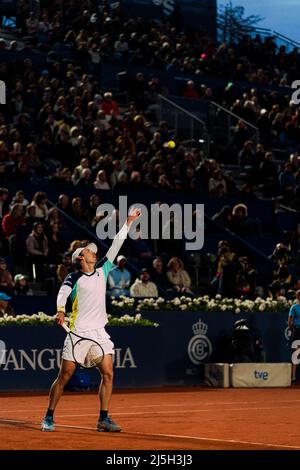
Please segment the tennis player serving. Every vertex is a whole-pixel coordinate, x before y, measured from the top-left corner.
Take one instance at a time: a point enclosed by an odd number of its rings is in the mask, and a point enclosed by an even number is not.
[[[59,290],[57,298],[57,307],[56,322],[60,325],[64,325],[66,299],[71,295],[72,305],[72,312],[70,320],[70,330],[84,337],[95,341],[100,344],[104,352],[104,356],[101,362],[97,365],[102,377],[99,389],[100,407],[100,412],[96,430],[103,432],[121,432],[121,427],[112,420],[108,414],[108,410],[112,394],[113,384],[113,363],[114,345],[105,329],[107,322],[106,304],[105,299],[107,278],[110,270],[114,268],[113,262],[126,238],[132,222],[136,220],[141,214],[140,210],[134,208],[130,212],[126,222],[114,239],[112,244],[105,257],[97,262],[97,246],[93,243],[77,249],[72,255],[72,261],[78,270],[68,275]],[[68,334],[64,343],[61,366],[58,376],[50,388],[48,409],[42,423],[42,431],[54,431],[54,411],[63,392],[64,387],[75,371],[76,365],[72,351],[71,341]]]

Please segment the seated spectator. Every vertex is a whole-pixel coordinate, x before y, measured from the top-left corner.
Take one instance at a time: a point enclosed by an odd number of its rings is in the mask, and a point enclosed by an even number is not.
[[[268,151],[265,155],[264,159],[260,165],[259,171],[261,180],[264,184],[264,192],[266,196],[270,194],[271,196],[277,190],[278,182],[278,175],[277,168],[274,162],[274,157],[272,152]]]
[[[172,286],[175,292],[182,293],[187,293],[192,294],[191,288],[191,279],[188,273],[184,270],[184,266],[182,261],[177,257],[172,257],[168,263],[167,279]]]
[[[133,190],[138,190],[142,189],[142,185],[143,187],[141,180],[141,173],[137,171],[133,171],[131,174],[130,181],[130,188]]]
[[[214,171],[212,176],[209,180],[208,185],[209,192],[209,196],[214,197],[224,197],[227,195],[227,191],[226,182],[221,171],[219,170],[215,170],[217,171]]]
[[[8,295],[12,295],[14,288],[14,282],[11,273],[9,272],[7,268],[7,264],[4,258],[0,258],[0,291],[5,293]]]
[[[26,20],[26,27],[28,34],[33,36],[37,34],[39,27],[39,23],[38,18],[35,17],[35,13],[32,11],[31,11],[29,16]]]
[[[100,197],[96,194],[92,194],[89,199],[89,204],[87,209],[88,219],[92,226],[93,226],[93,222],[96,216],[97,209],[100,204]]]
[[[34,196],[32,201],[30,205],[35,207],[36,211],[35,212],[35,217],[39,219],[47,220],[48,216],[48,208],[46,204],[47,200],[47,195],[43,192],[36,192]]]
[[[158,291],[156,285],[152,282],[150,280],[150,275],[148,269],[144,268],[140,271],[140,276],[139,280],[138,277],[132,286],[131,285],[130,291],[130,295],[133,297],[158,297]]]
[[[113,171],[110,176],[110,181],[113,189],[118,182],[118,178],[120,174],[122,171],[121,163],[120,160],[114,160],[112,163],[113,167]]]
[[[281,193],[288,198],[288,200],[292,199],[293,192],[296,185],[296,180],[294,175],[293,175],[291,163],[287,162],[284,166],[284,170],[279,174],[279,182]]]
[[[71,213],[70,215],[78,222],[83,225],[87,223],[87,220],[86,220],[82,202],[82,199],[79,197],[74,197],[72,200],[71,206],[72,208]]]
[[[194,81],[190,80],[189,80],[186,85],[183,91],[182,96],[186,98],[199,99],[199,93],[195,90],[194,85]]]
[[[81,178],[80,179],[77,183],[76,185],[76,189],[83,190],[88,190],[91,188],[92,182],[91,178],[92,172],[89,168],[84,168],[86,169],[83,169]]]
[[[63,211],[64,212],[68,214],[70,214],[71,210],[70,211],[70,206],[69,202],[70,202],[69,196],[65,194],[61,194],[58,199],[57,207]]]
[[[121,192],[122,191],[127,191],[129,187],[127,174],[123,171],[121,171],[118,175],[117,180],[117,182],[114,186],[114,190]]]
[[[73,240],[70,244],[70,246],[68,248],[68,252],[72,253],[73,252],[78,248],[82,246],[82,242],[79,240]]]
[[[242,149],[239,153],[239,165],[242,167],[249,166],[254,167],[256,163],[255,158],[255,152],[254,145],[253,141],[249,140],[247,140],[244,144]]]
[[[11,208],[11,209],[9,213],[5,215],[2,221],[2,228],[4,235],[7,241],[12,235],[16,235],[19,226],[20,227],[24,222],[24,209],[22,205],[16,204]]]
[[[8,200],[9,196],[9,192],[8,189],[4,188],[0,188],[0,219],[2,219],[9,211],[9,204]]]
[[[96,189],[105,190],[109,190],[110,188],[109,183],[108,185],[106,173],[104,170],[100,170],[97,174],[96,180],[93,183],[94,188]]]
[[[29,202],[25,197],[24,191],[23,190],[18,190],[12,200],[11,205],[12,206],[15,204],[19,204],[25,207],[29,204]]]
[[[242,204],[238,204],[233,207],[232,214],[232,231],[238,235],[245,236],[261,236],[261,226],[260,222],[258,218],[252,218],[248,216],[248,209],[246,205]]]
[[[15,288],[15,294],[18,295],[33,295],[33,293],[28,284],[26,276],[22,274],[18,274],[14,276]]]
[[[89,168],[89,162],[88,158],[82,158],[80,162],[80,165],[76,166],[74,170],[71,178],[74,185],[77,185],[80,180],[82,177],[82,173],[84,169]]]
[[[58,263],[61,257],[60,254],[64,252],[65,248],[65,241],[62,233],[60,227],[59,223],[56,222],[51,224],[49,229],[47,233],[49,234],[47,236],[48,240],[49,252],[49,256],[48,258],[50,263]]]
[[[73,271],[72,264],[72,256],[71,252],[68,251],[63,254],[62,262],[58,265],[56,273],[59,284],[62,284],[67,275]],[[80,246],[79,244],[76,249]]]
[[[163,289],[167,289],[167,281],[166,272],[164,271],[162,259],[158,257],[154,259],[152,263],[151,278],[156,285]]]
[[[117,102],[112,99],[112,94],[111,92],[108,92],[104,93],[104,99],[101,105],[101,108],[103,112],[104,112],[106,116],[112,116],[116,117],[120,115],[120,113]]]
[[[112,296],[120,297],[121,295],[130,296],[129,288],[131,280],[131,274],[126,268],[125,270],[126,260],[125,256],[121,255],[117,257],[117,267],[110,271],[108,278],[109,292]]]
[[[33,229],[31,233],[28,237],[26,241],[27,253],[28,259],[30,266],[34,264],[35,266],[35,271],[37,281],[43,280],[44,270],[44,265],[47,261],[49,251],[48,244],[48,239],[44,233],[44,229],[42,223],[37,222],[33,224]]]
[[[13,316],[15,316],[15,313],[13,309],[9,304],[9,302],[11,299],[12,298],[3,292],[0,292],[0,317],[2,317],[6,314]]]

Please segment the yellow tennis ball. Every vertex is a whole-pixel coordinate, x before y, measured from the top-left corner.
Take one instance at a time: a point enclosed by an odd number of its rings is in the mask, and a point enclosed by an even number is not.
[[[171,140],[171,141],[168,142],[168,148],[174,148],[175,146],[175,142]]]

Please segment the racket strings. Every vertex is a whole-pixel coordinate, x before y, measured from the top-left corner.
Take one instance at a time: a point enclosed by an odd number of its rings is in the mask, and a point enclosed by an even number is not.
[[[74,346],[74,357],[77,363],[78,363],[85,367],[92,367],[100,363],[103,358],[103,351],[101,347],[95,342],[87,339],[83,339],[76,342]]]
[[[85,358],[85,363],[86,367],[91,367],[96,365],[101,362],[101,361],[103,357],[103,352],[101,348],[97,345],[95,343],[90,346],[90,347]]]

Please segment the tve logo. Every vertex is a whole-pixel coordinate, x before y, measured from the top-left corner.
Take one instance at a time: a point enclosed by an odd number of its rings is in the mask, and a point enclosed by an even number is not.
[[[254,377],[255,379],[264,380],[268,380],[269,376],[269,373],[266,371],[260,371],[254,370]]]
[[[6,104],[6,87],[5,83],[1,80],[0,81],[0,104]]]

